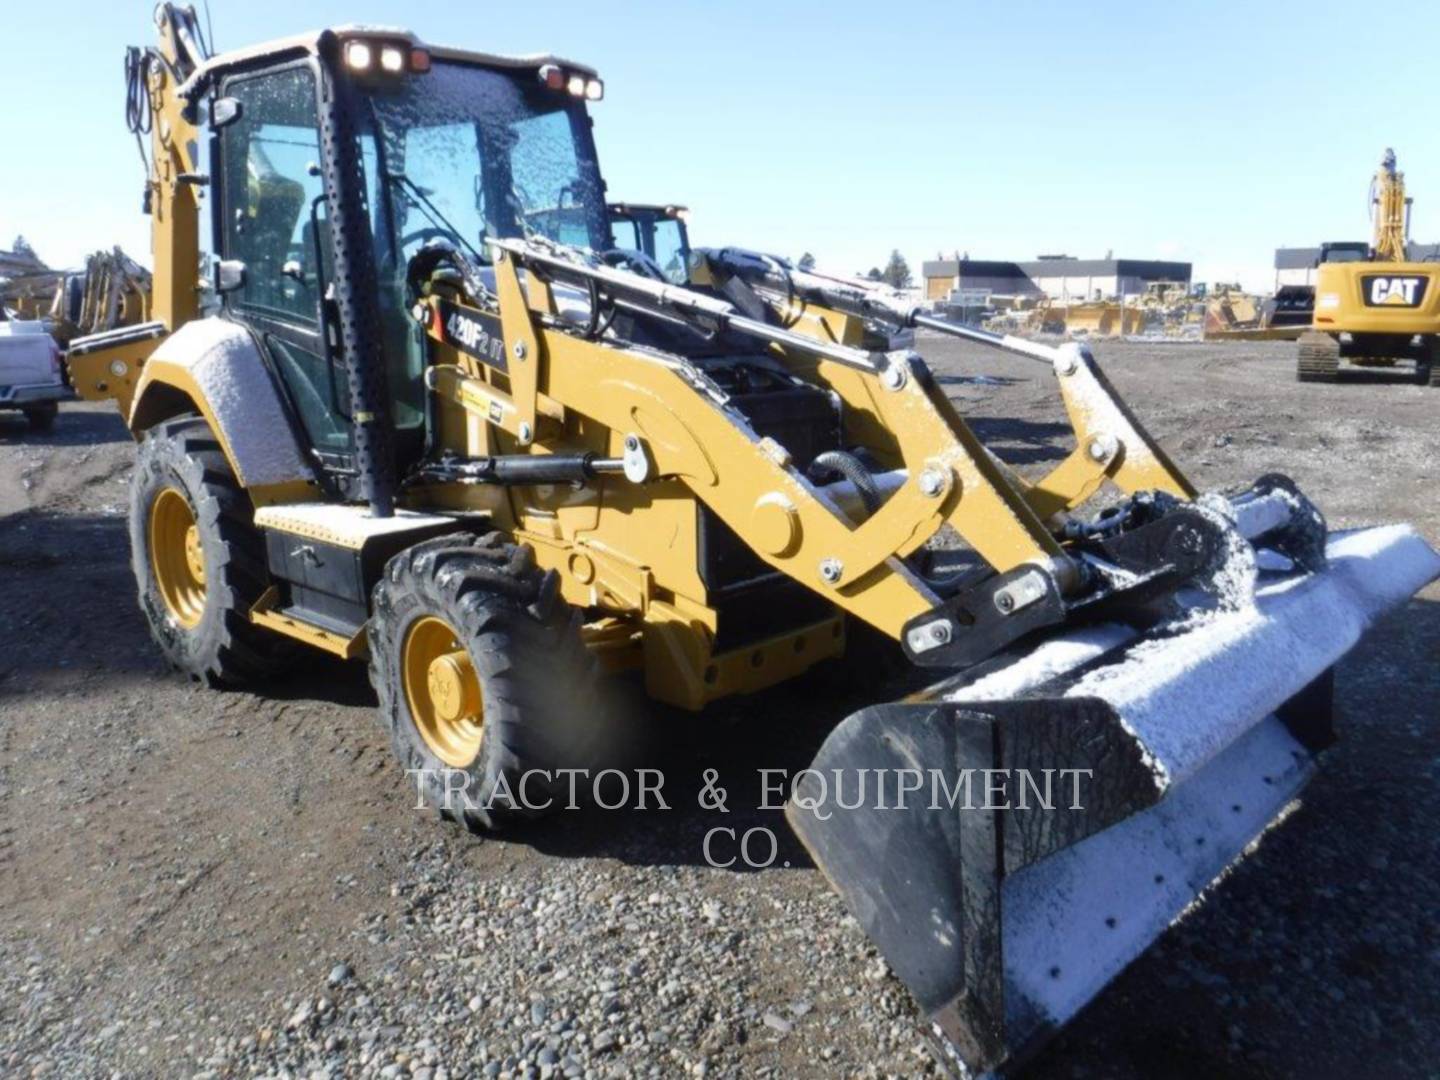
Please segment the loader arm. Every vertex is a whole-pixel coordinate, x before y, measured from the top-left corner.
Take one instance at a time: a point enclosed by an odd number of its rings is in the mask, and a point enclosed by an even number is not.
[[[434,295],[415,309],[437,349],[433,385],[525,447],[551,439],[568,410],[644,443],[661,477],[679,477],[761,560],[900,642],[913,663],[937,667],[975,664],[1027,637],[1113,607],[1154,605],[1188,583],[1214,588],[1236,543],[1234,523],[1213,509],[1171,513],[1195,491],[1114,394],[1089,353],[1077,346],[1057,349],[965,329],[986,343],[1051,365],[1076,428],[1078,452],[1038,484],[1027,485],[990,454],[935,385],[921,359],[906,349],[868,349],[845,343],[870,334],[858,322],[885,298],[843,296],[805,333],[794,319],[770,319],[741,292],[737,304],[605,266],[564,245],[493,239],[495,285],[456,303]],[[882,503],[857,514],[795,468],[786,449],[757,435],[683,356],[632,347],[596,332],[603,304],[654,318],[685,321],[760,343],[786,369],[828,388],[846,403],[849,432],[902,479]],[[490,306],[507,349],[481,367],[503,366],[503,383],[460,369],[447,338],[449,319],[483,320],[488,314],[474,302]],[[980,561],[961,584],[928,582],[906,560],[948,523]],[[1317,549],[1316,522],[1300,496],[1269,488],[1249,495],[1273,508],[1265,527],[1294,531],[1292,546]],[[1090,536],[1075,533],[1065,516],[1108,480],[1134,496],[1119,516]],[[592,308],[585,328],[561,318],[551,283],[589,289]],[[908,325],[929,324],[913,310],[902,317]],[[1112,525],[1126,520],[1143,527],[1116,532]]]
[[[500,313],[510,351],[508,392],[470,376],[440,376],[455,399],[488,417],[522,443],[535,435],[547,402],[558,402],[616,431],[634,431],[646,441],[659,476],[677,476],[769,564],[898,640],[907,622],[930,611],[940,601],[902,562],[948,521],[1000,573],[1029,563],[1063,579],[1069,572],[1069,560],[1010,479],[953,411],[916,359],[901,353],[878,359],[854,349],[847,365],[828,360],[820,369],[846,388],[840,392],[895,436],[907,481],[870,519],[857,523],[791,464],[783,447],[757,438],[738,415],[719,406],[687,377],[683,360],[585,340],[555,323],[546,290],[533,288],[528,300],[516,274],[519,263],[539,264],[543,256],[511,241],[495,264]],[[423,319],[434,341],[443,345],[438,299],[431,299]]]
[[[783,260],[734,249],[700,252],[696,277],[718,285],[738,279],[773,306],[782,322],[824,341],[858,342],[864,337],[866,320],[903,329],[920,328],[974,342],[1051,368],[1077,444],[1071,454],[1044,477],[1032,484],[1010,473],[1010,479],[1042,519],[1082,505],[1107,479],[1128,494],[1157,489],[1186,499],[1195,497],[1195,489],[1114,389],[1087,347],[1076,344],[1058,347],[956,324],[929,314],[889,288],[873,283],[840,279],[794,267]],[[936,405],[947,412],[954,429],[966,426],[944,395]]]

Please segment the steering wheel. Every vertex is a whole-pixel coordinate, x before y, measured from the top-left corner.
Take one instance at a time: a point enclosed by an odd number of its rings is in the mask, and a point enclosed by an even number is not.
[[[465,289],[477,299],[489,292],[475,265],[450,238],[450,234],[441,230],[417,230],[415,236],[433,232],[441,233],[439,239],[433,239],[408,258],[405,271],[407,305],[412,304],[424,295],[425,287],[435,272],[446,265],[459,274]]]
[[[449,230],[437,227],[428,226],[402,236],[400,242],[400,249],[403,251],[413,243],[422,244],[433,239],[444,239],[448,241],[453,241],[453,235]]]
[[[631,269],[642,276],[650,277],[662,281],[668,280],[659,264],[651,257],[639,250],[618,248],[613,248],[600,253],[599,258],[607,265],[622,269]]]

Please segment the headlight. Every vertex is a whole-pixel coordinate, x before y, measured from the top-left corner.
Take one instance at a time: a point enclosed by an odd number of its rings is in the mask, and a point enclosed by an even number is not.
[[[381,50],[380,59],[380,64],[383,70],[393,73],[398,73],[403,70],[405,61],[403,52],[397,47],[387,46]]]
[[[1332,309],[1337,308],[1341,305],[1341,300],[1338,293],[1326,292],[1317,295],[1316,303],[1317,309]]]
[[[351,68],[357,70],[365,70],[369,68],[373,59],[372,47],[368,43],[361,41],[352,41],[346,44],[345,53],[346,64]]]
[[[567,88],[570,93],[575,96],[584,96],[586,85],[586,79],[582,76],[577,74],[573,74],[569,77]]]
[[[603,83],[598,79],[591,78],[585,84],[585,98],[591,101],[597,101],[602,99],[604,91]]]

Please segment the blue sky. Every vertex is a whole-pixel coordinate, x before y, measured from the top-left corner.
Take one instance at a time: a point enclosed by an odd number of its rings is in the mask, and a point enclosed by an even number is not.
[[[1433,138],[1433,103],[1423,84],[1424,52],[1440,35],[1440,5],[1407,4],[1401,34],[1364,3],[1139,4],[1130,3],[749,3],[398,3],[393,0],[211,0],[215,35],[221,50],[328,24],[363,22],[406,25],[428,40],[494,52],[554,52],[590,63],[607,79],[607,97],[594,110],[602,164],[615,198],[688,203],[696,243],[743,245],[795,256],[809,249],[824,266],[848,272],[879,264],[897,246],[913,263],[959,249],[975,257],[1029,258],[1042,252],[1193,260],[1197,278],[1268,286],[1274,246],[1368,237],[1365,188],[1385,146],[1395,146],[1416,202],[1415,239],[1440,242],[1440,149]],[[140,163],[122,120],[122,47],[153,41],[150,0],[79,0],[65,8],[27,1],[6,12],[0,166],[0,247],[22,232],[51,263],[74,263],[88,250],[120,243],[137,256],[148,256],[148,225],[139,213]]]

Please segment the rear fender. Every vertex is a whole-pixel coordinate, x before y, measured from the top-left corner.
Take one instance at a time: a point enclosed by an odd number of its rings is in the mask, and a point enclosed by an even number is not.
[[[210,318],[189,322],[167,339],[146,361],[136,386],[128,423],[135,436],[165,421],[188,412],[198,412],[208,422],[240,484],[255,497],[257,491],[281,498],[302,499],[315,488],[315,476],[287,413],[284,401],[256,342],[248,331],[227,319]]]

